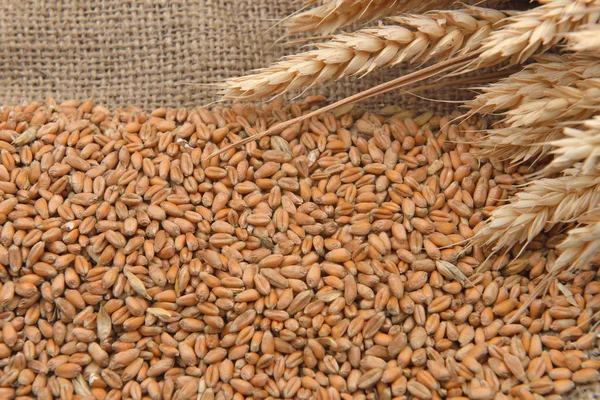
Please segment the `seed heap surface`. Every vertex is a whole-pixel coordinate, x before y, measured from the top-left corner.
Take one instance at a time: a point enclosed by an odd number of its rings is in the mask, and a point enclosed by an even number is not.
[[[587,357],[597,337],[590,330],[594,313],[600,309],[600,285],[595,268],[563,273],[549,286],[549,295],[537,299],[519,313],[554,259],[552,231],[536,239],[517,262],[511,253],[487,259],[482,248],[465,246],[478,224],[515,192],[525,170],[497,161],[478,161],[471,145],[480,123],[453,125],[450,118],[402,111],[388,117],[366,113],[326,114],[208,160],[217,148],[310,110],[318,99],[310,98],[304,103],[289,106],[276,102],[257,109],[236,104],[232,109],[158,110],[149,115],[133,108],[112,113],[90,102],[38,103],[0,111],[0,398],[5,399],[299,399],[558,399],[579,384],[598,381],[600,362]]]

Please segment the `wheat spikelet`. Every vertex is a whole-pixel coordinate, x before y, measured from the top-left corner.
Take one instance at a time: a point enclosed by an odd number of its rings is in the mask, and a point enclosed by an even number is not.
[[[600,160],[600,114],[582,123],[585,129],[564,128],[564,133],[566,137],[562,139],[550,142],[556,149],[551,152],[557,156],[540,172],[543,174],[548,174],[558,172],[572,167],[576,164],[581,162],[580,169],[585,174],[590,174],[597,173],[599,167],[598,163]]]
[[[315,32],[323,34],[330,34],[340,28],[359,21],[371,20],[403,11],[420,12],[426,11],[433,8],[441,8],[453,3],[447,0],[440,0],[427,2],[412,0],[329,0],[322,5],[306,11],[293,15],[287,19],[286,26],[291,33],[310,32]]]
[[[444,11],[434,12],[423,15],[406,15],[390,19],[398,24],[360,30],[354,33],[338,35],[331,41],[316,45],[317,49],[289,57],[252,75],[228,80],[225,84],[224,97],[237,99],[252,100],[271,95],[284,93],[293,89],[308,87],[330,80],[341,78],[345,76],[366,74],[379,67],[392,67],[403,62],[416,62],[447,58],[456,53],[465,53],[472,49],[492,31],[492,25],[506,16],[499,11],[475,7],[457,11]]]
[[[594,24],[587,25],[581,26],[577,31],[567,34],[568,46],[569,50],[580,52],[595,52],[595,54],[600,54],[600,25]]]
[[[543,52],[560,42],[565,40],[565,33],[573,31],[583,25],[597,23],[599,17],[598,8],[600,4],[600,0],[539,0],[543,5],[516,14],[508,18],[507,23],[495,31],[486,39],[482,43],[480,57],[471,69],[498,64],[508,59],[513,64],[521,63],[527,60],[536,52]]]
[[[572,221],[580,215],[598,206],[600,199],[600,176],[579,175],[577,176],[567,176],[551,179],[542,179],[531,182],[522,192],[517,193],[510,203],[499,207],[493,211],[491,217],[478,230],[473,239],[473,243],[491,245],[494,252],[504,248],[510,249],[517,244],[526,244],[532,241],[540,232],[550,230],[556,223]]]
[[[562,252],[552,267],[552,271],[558,271],[568,266],[573,270],[583,268],[594,260],[600,253],[600,209],[596,208],[578,218],[578,221],[582,226],[569,230],[567,236],[556,248]]]

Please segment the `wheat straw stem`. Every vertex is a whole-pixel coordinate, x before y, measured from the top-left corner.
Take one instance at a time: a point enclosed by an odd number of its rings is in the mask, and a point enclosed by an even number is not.
[[[299,117],[289,120],[273,126],[264,132],[250,136],[240,141],[228,145],[208,156],[208,160],[223,153],[231,149],[250,142],[258,140],[262,137],[275,134],[297,123],[329,111],[351,104],[415,83],[422,81],[438,74],[464,67],[474,59],[478,55],[477,51],[444,61],[411,73],[381,84],[311,112]]]

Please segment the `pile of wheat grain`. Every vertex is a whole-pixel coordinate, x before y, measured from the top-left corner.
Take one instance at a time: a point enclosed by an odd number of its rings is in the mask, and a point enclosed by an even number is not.
[[[318,98],[287,106],[278,101],[259,108],[236,105],[230,109],[156,110],[150,115],[133,108],[113,113],[91,102],[39,103],[0,110],[0,399],[130,400],[294,399],[559,399],[579,385],[600,380],[600,361],[588,358],[597,334],[588,332],[600,307],[600,282],[595,269],[586,264],[572,272],[560,272],[548,287],[551,297],[535,298],[536,285],[559,260],[544,251],[544,243],[557,242],[553,230],[536,236],[519,260],[511,253],[487,258],[481,246],[464,247],[476,227],[516,192],[528,167],[497,161],[477,162],[478,145],[472,143],[483,125],[472,118],[457,124],[451,118],[401,111],[386,116],[347,109],[312,117],[281,132],[209,158],[219,147],[311,113]],[[569,211],[552,197],[538,201],[567,216]],[[580,196],[594,196],[587,181],[582,183]],[[568,244],[587,233],[580,228],[563,245]]]
[[[435,61],[431,65],[322,109],[326,111],[447,73],[457,75],[500,64],[518,66],[518,71],[476,88],[482,93],[466,103],[466,117],[477,114],[500,116],[501,120],[484,129],[479,140],[481,162],[497,159],[528,167],[527,185],[479,226],[471,244],[485,244],[493,253],[510,251],[515,246],[521,257],[538,235],[547,232],[554,232],[553,244],[544,253],[558,260],[547,268],[541,289],[562,270],[574,271],[598,263],[600,251],[600,163],[600,0],[541,0],[520,11],[503,10],[503,1],[478,1],[476,6],[464,4],[457,8],[443,9],[451,4],[445,1],[418,2],[407,0],[322,0],[318,6],[309,1],[307,9],[284,20],[291,33],[305,32],[330,33],[354,23],[368,23],[377,18],[385,18],[379,25],[339,34],[328,40],[315,44],[315,49],[291,56],[251,75],[229,80],[224,87],[224,98],[252,100],[318,85],[326,81],[349,76],[360,77],[378,68],[390,68],[402,63],[422,63]],[[263,134],[277,133],[277,128]]]

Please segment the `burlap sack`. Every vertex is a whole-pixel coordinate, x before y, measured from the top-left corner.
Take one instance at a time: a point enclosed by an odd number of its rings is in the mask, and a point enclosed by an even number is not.
[[[44,99],[51,94],[58,100],[94,98],[96,102],[111,108],[133,105],[148,110],[158,107],[191,107],[206,104],[219,98],[213,84],[264,66],[295,50],[280,41],[285,29],[276,23],[299,8],[302,3],[291,0],[154,0],[136,1],[104,0],[100,1],[78,0],[41,1],[37,0],[0,0],[0,105],[10,105]],[[320,87],[317,92],[331,101],[345,97],[407,71],[401,68],[380,71],[360,80],[350,79]],[[376,103],[399,103],[397,92],[375,99]],[[453,91],[448,93],[427,93],[430,97],[456,99],[459,92]],[[443,104],[420,101],[420,108],[449,108]],[[415,101],[415,96],[401,101]]]

